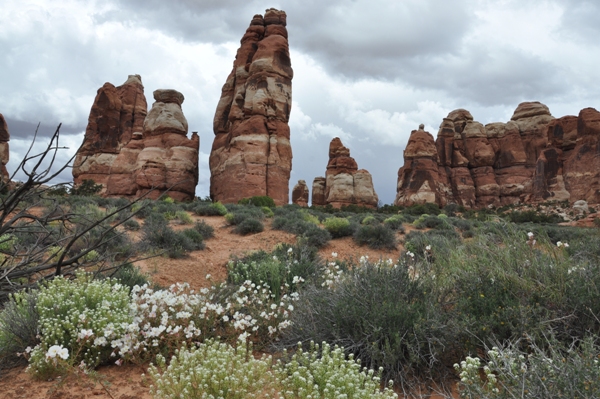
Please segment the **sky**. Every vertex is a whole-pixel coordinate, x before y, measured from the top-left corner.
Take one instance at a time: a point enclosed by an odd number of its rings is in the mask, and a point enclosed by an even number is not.
[[[201,139],[197,196],[209,195],[210,170],[207,164],[213,140],[212,122],[223,84],[230,72],[240,40],[254,15],[272,7],[286,11],[290,50],[294,77],[292,83],[293,103],[290,120],[293,161],[289,193],[299,179],[305,179],[310,189],[314,178],[325,174],[330,139],[340,137],[362,169],[370,170],[381,204],[388,204],[394,201],[398,169],[403,165],[403,152],[411,132],[421,124],[436,137],[441,120],[453,109],[467,108],[479,123],[507,122],[520,101],[542,101],[555,117],[575,115],[584,107],[600,108],[600,2],[580,0],[269,0],[3,0],[0,16],[0,110],[6,119],[11,134],[9,172],[13,172],[31,144],[38,122],[40,126],[33,151],[42,149],[58,124],[62,123],[58,164],[67,162],[81,146],[91,106],[97,91],[106,81],[120,86],[130,74],[141,74],[149,107],[154,89],[176,89],[186,96],[182,107],[191,131],[198,131]],[[69,169],[60,176],[63,182],[73,180]]]

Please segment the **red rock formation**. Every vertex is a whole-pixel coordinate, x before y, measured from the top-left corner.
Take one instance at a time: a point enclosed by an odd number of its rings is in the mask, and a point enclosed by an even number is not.
[[[371,176],[369,172],[363,169],[359,170],[356,161],[350,156],[350,152],[348,148],[344,146],[339,138],[335,138],[330,142],[329,155],[329,160],[325,178],[319,177],[315,178],[313,185],[313,190],[312,205],[325,205],[330,204],[334,207],[338,208],[342,206],[355,205],[376,208],[378,203],[378,197],[374,189]],[[324,188],[321,187],[324,179]]]
[[[7,124],[2,114],[0,114],[0,174],[3,182],[8,182],[9,178],[9,174],[6,168],[6,164],[8,163],[9,159],[9,144],[10,136]]]
[[[92,106],[83,143],[77,152],[73,168],[74,181],[76,185],[80,184],[83,180],[90,179],[106,187],[108,177],[113,163],[122,148],[128,144],[134,132],[141,132],[147,110],[147,106],[140,75],[131,75],[123,85],[116,87],[110,83],[105,83],[99,90]]]
[[[291,108],[291,81],[293,76],[288,47],[285,12],[269,8],[263,17],[256,14],[241,41],[232,70],[222,89],[222,94],[215,114],[213,128],[215,136],[210,157],[211,183],[210,193],[213,200],[227,203],[234,202],[246,197],[269,195],[278,206],[288,203],[292,155],[288,122]]]
[[[324,206],[327,204],[325,195],[326,179],[325,177],[316,177],[313,181],[311,202],[313,206]]]
[[[298,180],[298,183],[294,187],[292,191],[292,203],[296,204],[303,207],[307,207],[308,205],[309,194],[309,190],[306,184],[305,180]]]
[[[600,113],[592,108],[583,109],[578,117],[568,116],[554,120],[546,106],[538,102],[529,102],[518,105],[509,123],[492,123],[484,126],[474,121],[470,113],[462,109],[451,112],[441,124],[435,144],[430,134],[421,130],[412,132],[404,154],[405,164],[399,171],[396,204],[405,206],[425,202],[433,202],[443,207],[446,203],[455,203],[468,207],[538,202],[553,200],[585,200],[591,203],[600,203]]]
[[[184,98],[182,94],[174,90],[155,90],[154,95],[155,101],[144,123],[142,141],[143,148],[139,152],[133,174],[137,188],[136,196],[142,196],[154,189],[148,196],[155,199],[169,189],[168,196],[176,200],[183,201],[193,200],[195,194],[195,190],[198,180],[198,170],[199,136],[195,131],[190,139],[187,138],[188,123],[184,116],[181,108]],[[132,152],[138,148],[136,144]]]
[[[154,189],[149,197],[156,198],[169,189],[168,195],[177,200],[190,200],[194,198],[198,177],[199,136],[194,132],[191,139],[187,138],[188,125],[180,107],[185,98],[176,90],[157,90],[153,93],[156,101],[149,114],[140,75],[130,75],[128,79],[122,86],[115,87],[109,82],[99,89],[91,110],[84,141],[77,153],[73,171],[76,185],[89,178],[104,186],[101,194],[106,196],[139,197]]]

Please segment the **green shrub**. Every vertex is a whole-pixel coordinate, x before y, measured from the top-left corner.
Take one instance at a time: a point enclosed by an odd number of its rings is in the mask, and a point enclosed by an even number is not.
[[[203,203],[194,208],[194,213],[200,216],[223,216],[228,213],[227,208],[220,202],[209,204],[205,204]]]
[[[177,350],[167,366],[167,360],[160,355],[157,359],[158,368],[152,365],[147,369],[152,380],[150,391],[155,397],[192,399],[199,398],[245,399],[251,397],[262,397],[262,393],[270,393],[269,388],[273,386],[273,377],[270,371],[271,358],[264,356],[258,360],[252,353],[252,348],[241,342],[236,349],[226,343],[209,340],[191,348],[183,347]]]
[[[559,216],[554,214],[550,215],[545,215],[540,213],[532,210],[520,212],[518,211],[513,211],[509,213],[504,214],[504,217],[508,220],[514,223],[549,223],[553,224],[563,222],[563,218]]]
[[[413,215],[417,216],[422,214],[437,215],[441,212],[437,204],[431,203],[425,203],[423,204],[416,204],[404,209],[403,214]]]
[[[87,196],[91,196],[95,195],[101,191],[104,185],[100,184],[96,184],[94,180],[88,179],[84,179],[81,184],[75,187],[75,186],[71,188],[69,193],[70,195]]]
[[[214,236],[214,228],[206,223],[204,220],[200,220],[202,221],[197,221],[194,226],[194,229],[200,233],[204,239],[213,238]]]
[[[441,215],[435,216],[431,215],[422,215],[418,220],[414,222],[415,227],[421,229],[425,228],[438,229],[451,229],[452,227],[445,218],[440,218]]]
[[[301,345],[288,362],[279,362],[277,366],[277,372],[282,386],[281,399],[297,399],[316,398],[331,399],[344,398],[367,399],[393,399],[398,397],[393,391],[391,381],[389,386],[381,390],[380,376],[372,370],[363,370],[359,361],[355,361],[352,353],[347,360],[343,349],[336,345],[333,349],[324,341],[320,348],[312,343],[309,352],[304,352]]]
[[[397,244],[394,231],[385,225],[379,224],[374,225],[363,225],[359,227],[353,237],[355,242],[360,245],[367,245],[373,249],[395,249]]]
[[[27,348],[33,348],[39,343],[38,334],[38,327],[39,315],[36,307],[38,291],[22,291],[11,295],[0,312],[0,370],[5,367],[10,367],[25,359],[22,357],[18,357],[18,353],[25,353]]]
[[[272,218],[274,215],[274,213],[271,208],[264,206],[262,206],[261,209],[264,214],[266,218]]]
[[[474,398],[505,399],[520,397],[527,398],[600,398],[600,368],[597,360],[600,356],[600,349],[596,338],[589,337],[582,340],[578,340],[566,345],[551,338],[542,348],[530,342],[519,341],[506,343],[487,351],[487,361],[482,362],[479,358],[468,357],[459,364],[454,366],[460,375],[459,389],[462,397]],[[483,363],[483,373],[479,373]]]
[[[245,235],[258,233],[264,231],[264,226],[260,220],[252,218],[245,218],[241,223],[237,224],[234,230],[237,234]]]
[[[194,245],[194,250],[201,250],[205,248],[204,239],[201,233],[194,228],[190,228],[181,231],[180,234],[182,234],[190,240]]]
[[[315,224],[310,223],[310,226],[303,232],[299,241],[309,246],[312,246],[317,248],[321,248],[327,245],[331,239],[330,233],[326,230],[314,225]]]
[[[331,217],[324,220],[323,224],[326,230],[331,234],[332,238],[337,238],[349,236],[353,235],[357,227],[356,225],[352,224],[349,220],[345,218],[335,217]]]
[[[282,347],[293,347],[300,341],[304,346],[315,340],[343,346],[347,353],[353,353],[366,367],[375,368],[384,367],[384,377],[403,383],[411,376],[430,376],[443,369],[443,352],[451,350],[451,340],[447,338],[446,322],[435,298],[430,295],[430,280],[425,278],[417,279],[411,278],[406,267],[394,267],[386,263],[376,265],[364,260],[360,266],[352,267],[337,280],[323,286],[308,286],[304,288],[291,316],[292,324],[284,333],[280,342]]]
[[[369,216],[364,217],[361,222],[362,225],[370,225],[377,224],[378,222],[378,221],[373,215],[369,215]]]
[[[149,279],[147,274],[143,273],[139,267],[135,266],[131,263],[126,263],[125,265],[121,266],[113,273],[111,277],[116,280],[121,284],[125,286],[129,287],[130,291],[135,285],[141,286],[149,283]]]
[[[75,366],[82,362],[87,367],[92,368],[109,360],[112,350],[111,343],[104,337],[106,329],[123,333],[126,324],[132,320],[129,311],[130,298],[128,289],[112,280],[95,280],[89,275],[80,272],[74,280],[68,280],[58,276],[41,288],[37,300],[37,310],[39,314],[39,323],[41,342],[31,353],[29,370],[35,378],[46,379],[63,373],[66,366]],[[57,346],[66,351],[67,359],[62,355],[63,362],[56,357],[48,357],[49,350]]]
[[[239,201],[238,200],[238,204],[243,205],[253,205],[257,207],[264,207],[275,208],[276,206],[274,201],[271,197],[267,196],[254,196],[250,198],[244,198]]]
[[[291,212],[281,215],[277,215],[274,217],[271,225],[274,230],[282,230],[295,235],[301,235],[310,229],[316,227],[315,224],[304,220],[304,214],[300,212]]]
[[[298,283],[304,281],[316,281],[324,268],[315,248],[307,245],[296,245],[280,244],[273,252],[257,251],[240,259],[236,259],[228,263],[228,282],[239,285],[245,281],[249,281],[258,286],[266,283],[275,297],[275,301],[280,299],[281,293],[281,287],[285,286],[294,291]]]
[[[168,226],[167,222],[161,214],[153,214],[147,218],[142,228],[142,238],[140,244],[143,250],[163,250],[171,258],[180,258],[185,256],[188,251],[199,249],[197,244],[181,232],[176,232]]]
[[[132,231],[136,231],[140,229],[140,223],[133,219],[130,219],[123,223],[123,227],[127,230]]]
[[[400,215],[394,215],[384,220],[384,225],[391,229],[391,230],[396,231],[403,233],[404,233],[403,221],[403,217]]]

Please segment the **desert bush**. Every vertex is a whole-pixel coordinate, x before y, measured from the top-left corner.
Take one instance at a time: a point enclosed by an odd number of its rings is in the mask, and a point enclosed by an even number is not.
[[[361,245],[368,245],[370,248],[377,249],[383,248],[388,249],[396,249],[396,240],[394,231],[385,225],[379,224],[374,225],[363,225],[359,227],[353,237],[355,242]]]
[[[141,286],[149,283],[149,278],[147,274],[143,273],[139,267],[135,266],[131,263],[126,263],[125,265],[119,268],[109,276],[124,286],[128,287],[131,290],[135,285]]]
[[[200,233],[204,239],[213,238],[214,236],[214,228],[206,223],[204,220],[200,220],[202,221],[197,221],[194,226],[194,229]]]
[[[82,364],[89,369],[109,360],[112,349],[110,342],[105,338],[108,330],[123,334],[123,323],[127,324],[132,320],[129,311],[130,298],[128,289],[112,280],[93,280],[91,274],[79,273],[74,281],[58,277],[41,287],[38,295],[36,307],[39,315],[39,328],[42,341],[31,351],[29,371],[35,378],[46,379],[64,373],[66,364],[72,366]],[[58,362],[48,354],[53,348],[59,346],[67,354],[60,357],[67,362]]]
[[[103,187],[102,184],[96,184],[94,180],[90,179],[84,179],[80,185],[72,187],[70,191],[71,196],[72,195],[87,196],[91,196],[95,195],[101,191]]]
[[[335,217],[328,217],[323,223],[325,229],[331,234],[332,238],[338,238],[353,235],[355,231],[358,226],[356,224],[352,224],[349,220],[345,218]]]
[[[195,243],[183,233],[175,231],[169,227],[167,222],[161,214],[152,214],[150,217],[146,218],[145,222],[141,229],[142,233],[142,238],[140,242],[141,248],[145,250],[155,250],[164,251],[170,258],[180,258],[185,256],[187,252],[198,248],[196,243]]]
[[[253,206],[246,206],[242,207],[236,207],[230,210],[230,212],[225,215],[225,219],[228,224],[237,226],[243,222],[248,219],[254,219],[259,221],[264,220],[265,216],[261,209]]]
[[[416,204],[406,208],[401,213],[405,214],[417,216],[424,214],[433,215],[438,215],[441,211],[437,205],[433,203],[426,203],[422,204]]]
[[[403,233],[404,233],[403,220],[404,220],[402,216],[400,215],[395,215],[388,218],[387,218],[383,221],[384,225],[391,229],[391,230],[396,231]]]
[[[559,223],[564,221],[560,216],[553,214],[549,215],[545,215],[541,213],[532,210],[531,210],[521,212],[517,211],[512,211],[503,215],[506,219],[514,223],[548,223],[552,224]]]
[[[36,306],[38,293],[36,290],[26,291],[25,290],[11,295],[8,301],[4,304],[4,308],[0,312],[0,371],[5,367],[10,367],[26,359],[18,354],[24,354],[39,343],[38,334],[38,328],[39,316]]]
[[[250,281],[258,286],[266,283],[277,301],[281,295],[281,287],[288,287],[293,293],[298,284],[305,281],[316,281],[322,273],[324,265],[318,256],[315,247],[303,245],[296,245],[280,244],[273,252],[257,251],[246,256],[229,262],[228,267],[228,282],[239,285],[245,281]]]
[[[172,220],[176,220],[178,224],[182,224],[186,225],[194,223],[193,222],[193,220],[189,214],[184,210],[179,210],[174,213]]]
[[[386,262],[377,265],[364,260],[359,267],[353,267],[330,284],[325,283],[321,286],[308,286],[304,288],[291,316],[292,324],[284,333],[280,342],[282,347],[293,347],[299,342],[306,346],[313,340],[344,346],[346,353],[353,353],[365,366],[376,369],[383,366],[385,379],[392,378],[401,383],[410,377],[434,374],[444,369],[440,361],[444,350],[449,350],[450,341],[444,338],[447,332],[443,315],[436,305],[436,299],[429,294],[431,281],[425,274],[419,279],[410,276],[406,267],[395,266]]]
[[[263,231],[264,227],[263,223],[259,220],[251,217],[245,219],[235,226],[234,232],[241,235],[245,235],[258,233]]]
[[[261,209],[264,214],[266,218],[272,218],[274,215],[274,213],[272,209],[268,207],[264,206],[262,206]]]
[[[277,375],[281,383],[281,399],[301,399],[312,398],[335,399],[339,398],[372,399],[393,399],[397,397],[392,388],[392,381],[382,391],[379,373],[375,373],[373,369],[368,370],[361,367],[360,361],[355,361],[352,353],[347,359],[343,348],[336,345],[333,349],[324,341],[321,346],[311,343],[309,351],[303,351],[301,344],[289,361],[279,361],[277,368]]]
[[[189,228],[181,231],[180,234],[181,234],[188,238],[194,245],[193,250],[201,250],[205,248],[204,239],[201,233],[194,228]]]
[[[257,207],[262,207],[275,208],[276,206],[274,201],[271,197],[267,196],[254,196],[250,198],[244,198],[239,201],[238,200],[238,204],[243,205],[253,205]]]
[[[194,347],[188,348],[184,346],[177,350],[167,366],[167,360],[160,355],[157,359],[158,368],[150,365],[148,372],[152,380],[150,391],[155,397],[166,398],[180,398],[184,399],[203,398],[241,399],[259,397],[266,393],[271,393],[269,389],[273,387],[273,376],[270,370],[271,358],[264,356],[258,359],[253,356],[251,346],[247,346],[245,342],[240,342],[236,348],[226,343],[209,340]]]
[[[405,207],[388,204],[381,206],[377,210],[378,213],[389,214],[397,214],[401,212],[404,208]]]
[[[452,227],[444,217],[438,217],[441,216],[447,216],[442,214],[437,216],[424,214],[415,221],[414,224],[418,229],[428,228],[433,229],[452,229]]]
[[[129,219],[123,223],[124,228],[127,230],[132,231],[136,231],[140,229],[140,223],[133,219]]]
[[[331,239],[331,234],[326,230],[317,226],[310,222],[308,227],[302,234],[298,241],[306,245],[311,246],[318,248],[321,248],[327,245]]]
[[[372,215],[367,215],[369,216],[364,217],[361,222],[362,225],[373,225],[378,223],[379,221]]]
[[[208,204],[202,203],[198,205],[194,208],[194,213],[200,216],[223,216],[228,213],[227,208],[223,204],[219,202]]]
[[[600,356],[600,347],[595,336],[579,340],[575,340],[568,345],[551,338],[541,347],[533,343],[519,340],[502,344],[487,351],[487,360],[469,357],[454,366],[460,375],[459,389],[462,397],[473,398],[505,399],[514,398],[595,398],[600,397],[600,368],[597,360]]]

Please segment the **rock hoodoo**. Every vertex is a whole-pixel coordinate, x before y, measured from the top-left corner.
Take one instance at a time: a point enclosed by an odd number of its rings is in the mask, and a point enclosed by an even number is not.
[[[9,144],[10,136],[7,124],[2,114],[0,114],[0,172],[3,182],[7,183],[10,177],[5,165],[9,162]]]
[[[350,150],[344,146],[339,138],[335,138],[330,142],[329,153],[329,161],[327,166],[326,177],[316,177],[313,183],[313,188],[312,205],[323,206],[329,204],[338,208],[342,206],[355,205],[376,208],[378,203],[378,197],[374,190],[371,173],[363,169],[359,170],[356,161],[350,155]]]
[[[147,104],[140,75],[130,75],[123,85],[116,87],[110,83],[105,83],[98,91],[91,109],[83,142],[76,155],[73,168],[74,185],[82,183],[85,179],[90,179],[104,186],[102,193],[104,193],[112,165],[123,147],[129,143],[134,133],[141,133],[147,112]]]
[[[76,186],[86,179],[90,179],[104,186],[101,194],[105,196],[132,197],[139,197],[154,189],[148,196],[155,199],[169,189],[168,196],[178,200],[190,200],[194,198],[198,177],[199,136],[194,132],[191,139],[187,139],[188,125],[181,108],[185,96],[174,90],[157,90],[153,93],[155,101],[149,114],[140,76],[131,74],[123,86],[115,87],[109,82],[99,89],[91,111],[83,144],[77,152],[73,173]]]
[[[290,143],[290,132],[288,124],[292,102],[291,97],[291,82],[293,77],[288,46],[285,12],[270,8],[263,16],[255,15],[241,40],[232,71],[222,89],[222,94],[215,113],[213,128],[215,136],[210,156],[211,181],[210,194],[213,201],[236,202],[245,197],[269,195],[278,206],[288,203],[292,153]]]
[[[404,153],[404,164],[398,172],[397,194],[395,204],[407,206],[417,203],[431,202],[443,206],[449,203],[455,203],[469,208],[557,200],[600,202],[600,113],[592,108],[583,109],[578,117],[570,116],[555,119],[544,104],[537,102],[525,102],[518,106],[509,122],[483,125],[475,121],[470,113],[463,109],[452,111],[441,123],[436,140],[421,127],[412,132]]]
[[[306,184],[306,180],[298,180],[298,183],[294,187],[292,191],[292,203],[296,204],[303,207],[307,207],[309,198],[309,190]]]

